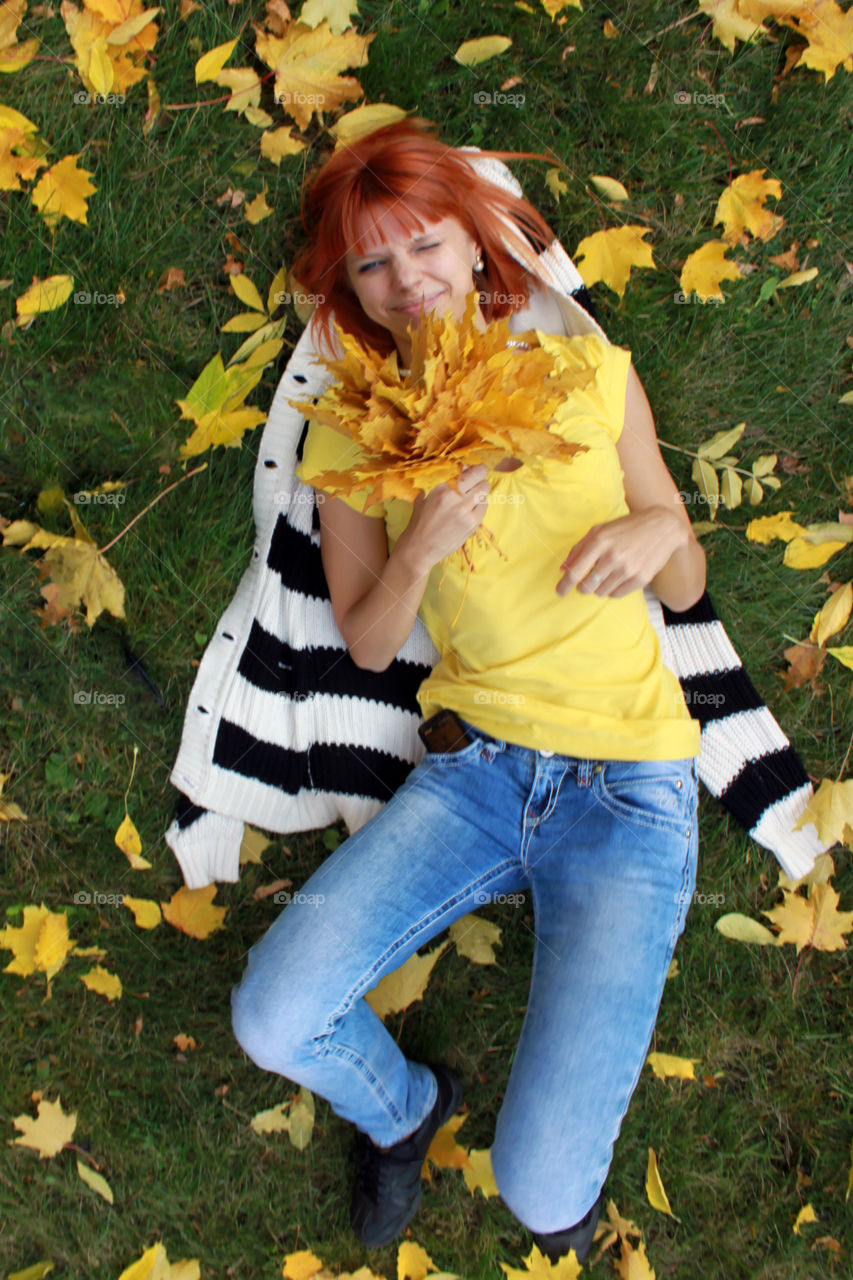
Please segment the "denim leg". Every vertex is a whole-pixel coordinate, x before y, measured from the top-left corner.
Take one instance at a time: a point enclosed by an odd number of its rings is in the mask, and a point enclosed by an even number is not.
[[[503,757],[480,741],[451,756],[427,756],[374,820],[347,839],[307,882],[249,954],[247,972],[232,994],[233,1024],[238,1040],[257,1064],[304,1085],[328,1100],[336,1113],[356,1124],[379,1145],[388,1146],[414,1132],[435,1100],[435,1078],[425,1067],[409,1061],[363,997],[384,976],[399,967],[417,948],[494,893],[509,892],[523,883],[515,849],[504,838],[514,824],[506,821],[501,797],[509,793],[499,776]]]
[[[578,1223],[597,1198],[611,1162],[613,1146],[645,1060],[674,946],[683,928],[696,877],[696,774],[692,760],[643,763],[581,761],[579,772],[564,768],[566,760],[557,757],[541,763],[526,813],[524,859],[531,880],[536,938],[529,1001],[496,1131],[491,1157],[500,1194],[516,1217],[533,1231],[550,1234]]]

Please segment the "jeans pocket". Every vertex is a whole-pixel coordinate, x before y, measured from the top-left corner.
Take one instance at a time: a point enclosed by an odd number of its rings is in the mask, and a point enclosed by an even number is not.
[[[422,762],[445,768],[462,765],[479,760],[483,746],[483,742],[479,737],[475,737],[473,741],[459,751],[451,752],[433,752],[427,751]]]
[[[607,761],[594,776],[599,799],[612,812],[628,820],[649,827],[662,827],[688,834],[688,828],[695,824],[696,784],[692,758],[682,761]]]

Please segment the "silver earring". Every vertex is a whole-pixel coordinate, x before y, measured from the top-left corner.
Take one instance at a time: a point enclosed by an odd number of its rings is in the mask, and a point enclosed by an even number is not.
[[[473,270],[477,272],[481,272],[484,266],[483,259],[479,255],[473,266]]]

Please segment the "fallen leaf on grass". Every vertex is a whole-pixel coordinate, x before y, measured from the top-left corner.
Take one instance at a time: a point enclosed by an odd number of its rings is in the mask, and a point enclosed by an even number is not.
[[[785,680],[785,690],[802,687],[807,683],[814,682],[822,670],[825,663],[827,651],[815,645],[798,644],[788,648],[784,652],[784,656],[790,665]]]
[[[468,1153],[468,1164],[462,1170],[465,1183],[472,1195],[479,1189],[487,1199],[499,1194],[491,1162],[490,1149],[470,1149]],[[851,1181],[853,1181],[853,1171],[851,1171]]]
[[[125,816],[115,834],[114,841],[117,846],[125,855],[133,870],[150,870],[152,863],[140,856],[142,847],[140,836],[126,809]]]
[[[467,1150],[457,1143],[455,1135],[466,1119],[466,1115],[455,1115],[436,1132],[424,1159],[421,1174],[427,1181],[431,1181],[430,1161],[440,1168],[450,1168],[465,1169],[470,1163]]]
[[[746,230],[755,238],[765,241],[773,238],[784,224],[784,218],[763,207],[767,198],[771,196],[778,200],[782,193],[781,183],[776,179],[764,179],[765,169],[760,169],[738,176],[725,190],[719,198],[713,222],[724,224],[723,239],[730,244],[737,244]]]
[[[160,908],[157,902],[152,900],[139,899],[129,896],[124,896],[121,904],[132,912],[137,926],[146,930],[152,929],[161,923],[162,917]]]
[[[459,954],[475,963],[488,965],[497,963],[494,948],[501,944],[501,931],[498,926],[473,914],[467,914],[452,924],[449,930],[449,935]]]
[[[503,1262],[499,1264],[509,1280],[577,1280],[581,1270],[573,1249],[556,1263],[551,1263],[534,1244],[531,1253],[524,1258],[525,1270],[511,1267]]]
[[[61,1105],[61,1099],[57,1098],[55,1102],[40,1100],[38,1104],[38,1115],[36,1119],[23,1115],[14,1118],[13,1123],[22,1136],[9,1140],[10,1144],[26,1146],[38,1151],[40,1159],[49,1158],[58,1154],[66,1144],[70,1142],[76,1127],[77,1113],[64,1114]]]
[[[399,968],[381,979],[374,988],[366,993],[365,999],[376,1014],[383,1019],[390,1014],[402,1011],[412,1003],[421,999],[425,991],[434,965],[450,944],[449,938],[425,955],[414,954]]]
[[[308,1280],[323,1268],[324,1263],[309,1250],[299,1250],[285,1256],[281,1275],[287,1280]]]
[[[719,240],[713,240],[704,244],[688,256],[684,263],[680,278],[680,286],[684,295],[688,296],[693,292],[703,301],[710,298],[723,302],[724,296],[719,284],[724,280],[741,278],[741,272],[736,263],[724,256],[731,245]]]
[[[653,1149],[649,1147],[646,1184],[645,1188],[650,1205],[658,1211],[673,1217],[677,1221],[681,1221],[673,1213],[659,1173],[656,1157]]]
[[[778,944],[795,943],[798,955],[805,947],[826,951],[846,950],[845,935],[853,931],[853,911],[841,912],[837,910],[840,894],[829,884],[815,884],[810,887],[808,899],[796,892],[784,891],[785,899],[782,905],[762,913],[779,927]]]
[[[427,1251],[420,1245],[413,1241],[402,1241],[399,1247],[397,1261],[397,1280],[425,1280],[429,1272],[437,1270],[436,1266]]]
[[[201,1273],[198,1260],[183,1259],[173,1264],[169,1264],[165,1247],[159,1242],[147,1250],[140,1258],[129,1266],[121,1274],[118,1280],[200,1280]]]
[[[173,1043],[180,1052],[194,1051],[197,1047],[196,1042],[192,1036],[188,1036],[182,1033],[178,1033],[173,1038]]]
[[[750,521],[746,529],[746,536],[748,540],[765,545],[776,539],[789,542],[796,537],[805,533],[805,527],[793,520],[793,512],[785,511],[772,516],[759,517]]]
[[[45,553],[38,565],[41,576],[49,580],[48,586],[52,588],[49,613],[45,614],[45,620],[54,623],[69,615],[73,608],[85,606],[87,624],[91,628],[102,612],[106,611],[118,618],[124,618],[124,585],[93,542],[53,533],[27,521],[13,521],[3,532],[4,545],[16,546],[23,553],[29,550],[44,549]],[[46,596],[47,587],[41,593]]]
[[[475,66],[504,52],[512,45],[512,41],[509,37],[493,35],[464,41],[459,47],[454,55],[454,60],[465,66]]]
[[[49,980],[63,966],[68,955],[75,948],[68,936],[67,918],[64,913],[53,913],[42,904],[40,906],[28,905],[23,908],[23,924],[17,927],[5,926],[0,932],[0,948],[11,950],[15,956],[3,971],[27,977],[37,971],[45,972]]]
[[[163,915],[167,921],[179,930],[196,939],[203,940],[222,927],[228,908],[213,906],[213,899],[216,895],[217,887],[214,883],[199,889],[192,890],[183,887],[175,892],[168,903],[160,903]]]
[[[646,1061],[651,1067],[655,1075],[662,1080],[672,1077],[695,1080],[694,1065],[701,1061],[700,1059],[690,1059],[664,1053],[652,1052],[648,1056]]]
[[[10,1273],[8,1280],[42,1280],[48,1273],[54,1269],[54,1263],[50,1261],[42,1261],[15,1273]]]
[[[793,830],[799,830],[812,822],[817,829],[819,838],[826,843],[836,842],[853,844],[853,778],[842,781],[823,779],[816,793],[812,796]]]
[[[823,646],[830,637],[840,631],[846,624],[853,609],[853,583],[848,582],[837,588],[815,617],[810,637],[811,642]]]
[[[298,1150],[303,1150],[310,1142],[315,1120],[315,1104],[313,1094],[303,1086],[291,1101],[256,1114],[249,1123],[257,1135],[270,1133],[287,1132],[291,1142]]]
[[[87,199],[98,190],[88,180],[94,175],[85,169],[76,167],[80,154],[67,155],[44,172],[31,193],[32,202],[40,212],[47,226],[52,228],[62,217],[87,225]]]
[[[656,269],[651,246],[645,243],[643,237],[650,234],[650,228],[629,224],[619,227],[597,232],[583,239],[575,251],[574,258],[585,284],[589,287],[600,281],[623,298],[632,267]]]
[[[80,980],[89,990],[105,996],[111,1002],[122,997],[122,985],[119,978],[100,966],[96,966],[91,970],[80,976]]]
[[[104,1177],[88,1167],[85,1163],[77,1159],[77,1172],[82,1181],[111,1205],[114,1203],[114,1196],[109,1184]]]
[[[819,1220],[812,1206],[809,1202],[801,1208],[792,1227],[793,1233],[799,1235],[801,1226],[805,1223],[813,1223]]]
[[[10,822],[14,820],[27,821],[27,816],[15,802],[9,801],[2,798],[2,793],[4,785],[10,775],[6,774],[0,774],[0,821]]]
[[[240,850],[240,866],[250,863],[262,865],[261,854],[273,843],[265,835],[246,824],[244,827]]]
[[[629,200],[629,193],[621,182],[605,175],[591,175],[589,181],[604,195],[611,201],[622,202]]]
[[[731,939],[746,943],[754,943],[760,945],[777,945],[777,937],[773,932],[759,922],[745,915],[738,913],[728,913],[718,918],[715,923],[715,927],[722,935]]]

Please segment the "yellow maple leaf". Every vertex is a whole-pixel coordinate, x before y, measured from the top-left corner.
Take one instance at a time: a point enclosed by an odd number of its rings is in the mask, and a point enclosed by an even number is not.
[[[648,1200],[651,1206],[657,1210],[670,1216],[679,1221],[673,1213],[661,1179],[654,1150],[649,1147],[648,1154],[647,1174],[645,1187]]]
[[[475,963],[486,965],[497,963],[494,948],[501,944],[501,931],[498,926],[475,915],[469,914],[456,921],[450,926],[449,935],[459,954]]]
[[[466,1115],[455,1115],[436,1132],[425,1157],[421,1174],[429,1180],[430,1176],[428,1167],[430,1162],[441,1168],[450,1168],[465,1169],[470,1163],[467,1150],[456,1142],[456,1134],[466,1119]]]
[[[837,588],[815,617],[810,635],[810,642],[823,646],[830,637],[838,632],[845,626],[853,608],[853,585],[849,582]]]
[[[525,1270],[511,1267],[503,1262],[499,1264],[509,1280],[576,1280],[582,1270],[573,1249],[556,1263],[551,1263],[534,1243],[531,1253],[524,1258]]]
[[[690,1059],[659,1052],[650,1052],[646,1060],[651,1067],[654,1073],[659,1079],[664,1080],[671,1076],[681,1079],[695,1079],[694,1068],[699,1059]]]
[[[22,1136],[9,1141],[15,1145],[21,1145],[38,1151],[40,1159],[50,1158],[58,1154],[73,1136],[76,1126],[77,1113],[64,1114],[59,1097],[54,1103],[43,1099],[39,1101],[37,1120],[23,1114],[12,1120]]]
[[[35,953],[35,967],[46,974],[48,981],[63,967],[70,952],[74,950],[74,944],[69,938],[67,918],[65,914],[48,912],[42,921],[36,942]]]
[[[76,65],[86,89],[92,94],[107,95],[114,92],[120,94],[147,75],[146,57],[156,42],[159,30],[156,23],[151,20],[158,10],[144,10],[142,0],[90,0],[81,10],[69,0],[63,0],[60,9],[67,32],[76,56]]]
[[[790,942],[795,944],[798,955],[806,946],[818,950],[832,951],[846,949],[844,935],[853,930],[853,912],[840,912],[836,909],[841,895],[828,883],[810,885],[808,898],[799,893],[783,890],[784,901],[780,906],[762,913],[779,927],[778,940],[780,945]]]
[[[246,204],[244,212],[247,220],[254,226],[264,220],[274,212],[274,209],[267,204],[266,197],[267,188],[264,186],[263,190],[252,200]]]
[[[103,995],[111,1002],[122,997],[122,984],[118,977],[98,965],[80,976],[80,980],[91,991]]]
[[[462,1170],[465,1183],[472,1195],[479,1189],[487,1199],[499,1194],[491,1162],[490,1149],[469,1149],[468,1154],[468,1163]]]
[[[796,569],[806,569],[821,566],[853,540],[853,525],[830,522],[809,525],[787,545],[783,563],[788,567]]]
[[[295,136],[289,127],[280,127],[276,129],[269,129],[261,135],[260,146],[261,154],[267,159],[278,166],[283,158],[300,153],[306,149],[306,143]]]
[[[694,291],[702,302],[708,299],[725,300],[719,283],[723,280],[740,278],[741,273],[736,263],[725,258],[725,254],[730,246],[719,240],[711,240],[689,255],[683,266],[680,278],[680,284],[683,294],[688,296]]]
[[[615,1271],[621,1280],[655,1280],[655,1273],[650,1265],[646,1256],[644,1243],[640,1242],[635,1250],[627,1239],[621,1238],[621,1256],[614,1260]]]
[[[800,57],[801,64],[824,73],[827,82],[838,68],[842,67],[848,72],[853,71],[853,9],[848,8],[846,14],[834,0],[804,0],[802,5],[792,12],[786,23],[807,40],[809,44]]]
[[[247,116],[250,111],[256,111],[260,105],[261,84],[257,71],[249,66],[219,71],[215,77],[216,83],[231,90],[231,94],[223,109]]]
[[[507,50],[512,44],[511,38],[497,35],[469,39],[461,44],[454,55],[454,60],[465,66],[474,66],[501,54]]]
[[[179,456],[186,459],[197,456],[209,448],[218,447],[240,447],[242,437],[247,430],[252,430],[266,420],[266,415],[263,411],[249,406],[228,411],[212,411],[199,419],[197,427],[179,449]]]
[[[183,887],[175,892],[169,902],[160,904],[165,919],[176,928],[190,936],[200,940],[206,939],[211,933],[223,927],[227,908],[214,906],[213,901],[217,891],[215,883],[193,890]]]
[[[104,610],[119,618],[124,618],[124,587],[117,575],[92,542],[54,534],[27,521],[14,521],[3,532],[4,545],[18,546],[22,552],[32,549],[48,549],[39,564],[39,571],[55,590],[51,592],[50,601],[51,613],[45,615],[45,621],[56,621],[76,607],[85,604],[87,624],[91,627]]]
[[[765,241],[774,237],[784,224],[784,218],[763,207],[769,195],[779,200],[782,193],[781,183],[776,179],[764,179],[765,169],[760,169],[738,176],[721,194],[715,212],[714,223],[724,223],[723,240],[730,244],[736,244],[746,230],[756,238]]]
[[[0,104],[0,190],[18,191],[22,189],[21,180],[30,181],[45,163],[46,146],[35,131],[35,126],[24,116]]]
[[[364,65],[374,33],[364,37],[351,30],[334,36],[325,20],[314,30],[297,20],[291,24],[283,36],[279,37],[258,31],[256,38],[256,53],[275,73],[275,100],[295,121],[300,129],[306,129],[314,115],[334,111],[345,102],[353,101],[363,96],[363,89],[355,77],[337,74],[345,69]]]
[[[299,1250],[285,1256],[281,1275],[287,1280],[308,1280],[324,1267],[321,1260],[309,1250]]]
[[[725,45],[729,52],[734,52],[736,40],[747,41],[759,33],[766,34],[768,29],[762,25],[761,18],[757,19],[741,12],[740,0],[699,0],[699,9],[713,19],[713,35]]]
[[[772,516],[761,517],[751,520],[748,524],[746,530],[746,536],[748,540],[765,545],[776,539],[788,542],[805,532],[805,527],[793,520],[793,512],[785,511]]]
[[[793,1233],[799,1235],[801,1226],[805,1223],[811,1223],[819,1221],[812,1205],[808,1203],[801,1208],[797,1215],[792,1227]]]
[[[273,842],[261,833],[245,824],[243,832],[240,850],[240,866],[250,863],[262,865],[261,855]]]
[[[125,1269],[118,1280],[200,1280],[200,1266],[197,1259],[183,1259],[173,1264],[169,1263],[166,1251],[162,1243],[158,1242],[145,1251],[142,1256]]]
[[[2,794],[5,783],[10,775],[0,773],[0,820],[8,823],[15,820],[22,821],[27,821],[27,816],[19,806],[14,802],[3,798]]]
[[[26,8],[26,0],[4,0],[0,13],[0,72],[11,72],[19,70],[30,62],[38,49],[39,39],[32,39],[20,44],[16,43],[17,28],[23,19]]]
[[[63,157],[43,173],[32,192],[32,202],[50,227],[55,227],[60,218],[67,218],[75,223],[86,225],[87,213],[87,199],[98,190],[89,182],[92,175],[87,169],[77,169],[78,155]]]
[[[365,996],[367,1002],[376,1014],[383,1019],[390,1014],[404,1010],[412,1003],[421,999],[425,991],[434,965],[451,943],[447,939],[425,955],[415,954],[409,957],[404,964],[381,979]]]
[[[426,1280],[429,1271],[436,1271],[436,1266],[430,1256],[422,1246],[413,1241],[402,1241],[398,1250],[397,1263],[397,1280]]]
[[[561,176],[558,168],[554,167],[547,170],[545,176],[545,184],[559,205],[562,195],[567,194],[569,189],[568,185]]]
[[[122,899],[122,905],[132,912],[137,926],[143,929],[148,930],[155,928],[161,921],[162,917],[160,908],[157,902],[150,900],[140,899],[126,895]]]
[[[577,247],[574,257],[585,284],[589,287],[600,281],[617,293],[620,298],[624,296],[631,268],[655,268],[652,247],[644,242],[643,238],[650,233],[650,229],[637,225],[629,224],[619,227],[597,232],[583,239]]]
[[[327,19],[332,34],[339,35],[352,25],[351,16],[359,16],[357,0],[305,0],[299,14],[299,21],[313,28]]]
[[[41,927],[50,912],[43,903],[39,906],[28,905],[23,908],[23,924],[17,927],[8,925],[0,930],[0,948],[10,950],[14,953],[13,958],[3,971],[27,977],[36,971],[36,947]]]
[[[197,59],[195,66],[195,80],[197,84],[216,79],[216,77],[223,68],[238,42],[236,38],[213,48]]]

